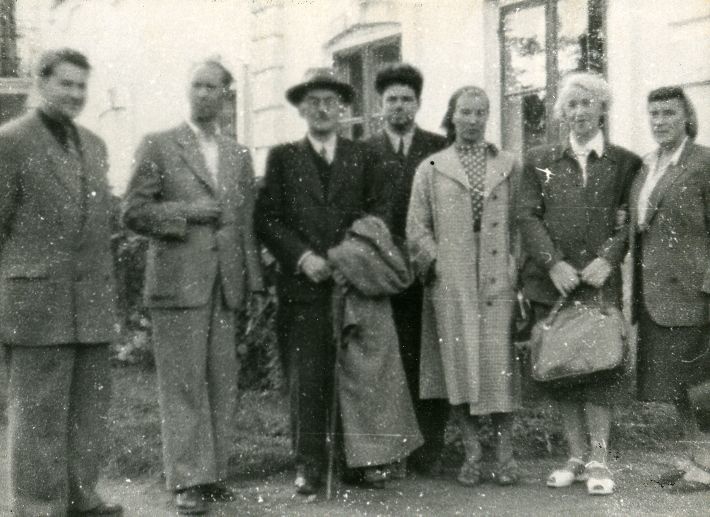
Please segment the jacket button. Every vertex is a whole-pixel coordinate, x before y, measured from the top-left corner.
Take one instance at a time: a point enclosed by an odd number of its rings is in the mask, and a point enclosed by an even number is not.
[[[491,251],[492,256],[493,255],[497,255],[498,251],[497,253],[497,249],[496,251],[495,249]]]
[[[211,251],[216,251],[218,250],[218,246],[215,244],[214,246],[213,244],[210,248]]]
[[[74,279],[76,282],[80,282],[84,280],[84,276],[80,273],[75,273],[74,278]]]
[[[679,282],[679,279],[676,277],[671,277],[670,279],[670,283],[671,283],[675,284]]]
[[[491,284],[494,284],[496,281],[496,279],[494,278],[492,278],[489,280]]]
[[[494,228],[497,227],[499,223],[498,222],[494,222],[490,225]]]
[[[493,200],[497,200],[498,198],[498,196],[496,195],[492,195],[491,198]]]
[[[492,306],[493,304],[493,302],[491,301],[487,301],[486,304],[488,306]]]

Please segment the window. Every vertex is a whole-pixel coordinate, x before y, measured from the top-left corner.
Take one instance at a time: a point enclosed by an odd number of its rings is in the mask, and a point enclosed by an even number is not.
[[[337,52],[334,56],[334,65],[339,76],[353,86],[356,92],[355,99],[343,118],[342,131],[344,135],[354,139],[366,138],[381,127],[380,107],[378,97],[374,87],[374,83],[377,72],[387,65],[401,60],[401,45],[399,36],[379,40]]]
[[[507,148],[525,151],[531,147],[559,138],[559,125],[552,120],[552,109],[560,80],[566,73],[578,70],[587,70],[605,73],[604,23],[604,0],[529,0],[524,2],[509,2],[501,8],[500,25],[500,38],[502,62],[502,113],[503,145]]]

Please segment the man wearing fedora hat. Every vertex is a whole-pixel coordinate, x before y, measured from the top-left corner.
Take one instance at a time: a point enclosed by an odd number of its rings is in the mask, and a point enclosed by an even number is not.
[[[257,200],[255,215],[256,233],[278,260],[280,269],[277,285],[279,299],[278,322],[282,352],[289,375],[293,440],[298,468],[296,483],[298,493],[311,494],[318,488],[326,462],[326,427],[331,401],[335,353],[331,315],[331,298],[334,282],[326,257],[328,250],[341,242],[347,230],[355,220],[366,214],[385,216],[387,206],[383,184],[374,156],[366,145],[336,136],[344,105],[353,102],[354,91],[350,85],[339,80],[331,69],[310,69],[303,82],[287,90],[286,97],[309,126],[306,137],[298,141],[278,145],[271,150],[267,159],[264,186]]]
[[[421,161],[446,147],[446,140],[444,136],[423,130],[416,125],[415,118],[420,106],[423,78],[419,69],[405,63],[398,63],[387,66],[378,72],[375,81],[375,88],[380,97],[384,127],[367,141],[374,151],[391,187],[390,206],[392,233],[404,241],[407,214],[414,174]],[[440,456],[444,443],[444,433],[448,417],[448,401],[441,399],[419,399],[419,376],[422,300],[423,293],[421,283],[416,281],[408,289],[391,298],[392,310],[399,341],[402,361],[420,429],[425,439],[425,444],[411,455],[407,466],[420,473],[435,474],[440,470]]]

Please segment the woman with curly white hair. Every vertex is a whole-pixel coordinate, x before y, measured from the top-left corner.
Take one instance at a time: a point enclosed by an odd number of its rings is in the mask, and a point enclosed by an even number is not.
[[[536,320],[544,319],[561,295],[574,302],[596,304],[600,299],[621,308],[622,286],[620,266],[627,250],[627,231],[626,214],[629,188],[641,164],[638,156],[607,141],[603,129],[611,98],[608,86],[603,77],[585,72],[569,74],[563,82],[553,111],[570,132],[560,143],[537,147],[527,153],[516,202],[516,216],[523,242],[525,258],[521,274],[524,294],[530,300]],[[586,480],[588,493],[592,495],[613,494],[614,482],[606,463],[613,404],[623,391],[623,367],[605,375],[592,375],[573,385],[539,383],[541,389],[558,406],[569,448],[569,458],[566,463],[553,471],[547,479],[547,485],[556,488],[569,486],[576,481]]]

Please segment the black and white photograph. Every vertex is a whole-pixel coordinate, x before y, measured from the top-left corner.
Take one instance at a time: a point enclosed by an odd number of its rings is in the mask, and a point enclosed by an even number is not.
[[[710,0],[26,0],[0,0],[0,517],[316,516],[706,516],[710,511]]]

